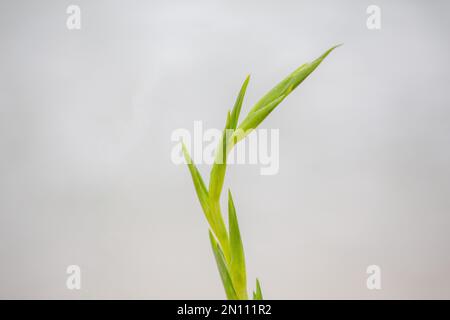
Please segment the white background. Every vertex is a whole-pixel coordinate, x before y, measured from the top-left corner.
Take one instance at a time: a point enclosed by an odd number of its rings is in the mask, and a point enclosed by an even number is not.
[[[246,252],[249,284],[252,290],[256,275],[261,279],[264,297],[275,299],[335,298],[450,298],[450,172],[449,21],[450,3],[446,1],[94,1],[0,1],[0,298],[84,298],[223,299],[224,295],[209,244],[206,225],[186,167],[171,163],[171,132],[178,128],[193,129],[193,121],[202,120],[207,128],[221,128],[247,73],[252,75],[243,111],[244,115],[258,98],[296,67],[315,58],[332,45],[344,42],[266,121],[263,127],[280,129],[280,172],[273,176],[260,176],[258,165],[231,166],[225,184],[233,191]],[[382,269],[382,291],[369,291],[366,287],[366,266],[377,263]],[[82,290],[72,292],[65,287],[67,265],[78,264],[82,270]],[[68,31],[66,9],[72,3],[81,7],[82,30]],[[368,30],[366,9],[371,3],[381,6],[382,30]],[[201,165],[205,177],[210,169]]]

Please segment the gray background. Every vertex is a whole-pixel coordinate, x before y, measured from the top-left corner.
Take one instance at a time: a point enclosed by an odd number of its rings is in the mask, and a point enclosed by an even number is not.
[[[233,189],[245,246],[250,288],[254,288],[254,277],[260,277],[265,297],[274,299],[333,298],[450,298],[450,173],[449,21],[450,2],[446,1],[85,1],[0,1],[0,298],[224,298],[207,235],[207,227],[186,168],[172,164],[170,134],[179,127],[192,130],[194,120],[203,120],[208,128],[221,128],[245,74],[252,73],[243,113],[269,88],[299,65],[316,57],[333,44],[344,43],[265,121],[264,128],[280,128],[280,172],[273,176],[260,176],[258,165],[231,166],[225,184]],[[66,267],[72,263],[82,266],[82,291],[66,290]],[[377,263],[382,269],[382,291],[369,291],[366,287],[366,266]],[[374,3],[382,8],[382,30],[373,31],[366,29],[366,7]],[[66,7],[71,3],[81,6],[82,30],[66,30]]]

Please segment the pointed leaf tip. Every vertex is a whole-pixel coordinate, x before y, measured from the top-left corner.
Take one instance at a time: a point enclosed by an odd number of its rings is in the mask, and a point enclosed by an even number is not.
[[[216,230],[216,227],[210,213],[209,195],[205,184],[200,173],[191,158],[189,152],[186,147],[183,141],[182,144],[182,148],[183,152],[194,186],[197,196],[203,210],[205,216],[209,224],[213,230]]]
[[[261,288],[260,283],[258,277],[256,280],[256,290],[254,291],[253,298],[255,300],[263,300],[263,297]]]
[[[238,128],[242,129],[246,132],[250,132],[258,126],[290,93],[312,73],[328,55],[332,51],[341,45],[336,45],[327,50],[320,56],[311,62],[303,64],[280,82],[262,97],[252,108],[244,120],[239,124]],[[241,140],[248,134],[245,134],[237,140]]]
[[[243,246],[240,232],[235,208],[232,196],[230,190],[228,190],[228,210],[230,248],[231,254],[230,272],[231,276],[236,292],[237,296],[241,299],[248,299],[247,291],[247,287],[245,258]]]
[[[244,98],[250,78],[249,74],[244,81],[239,92],[238,96],[237,96],[235,104],[232,110],[230,128],[234,130],[237,126],[239,117],[241,110]]]

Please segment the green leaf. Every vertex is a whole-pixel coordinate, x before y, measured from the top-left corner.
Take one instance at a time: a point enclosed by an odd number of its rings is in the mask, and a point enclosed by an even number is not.
[[[230,190],[228,192],[229,233],[231,255],[230,272],[233,284],[237,294],[238,298],[243,299],[248,299],[247,291],[246,276],[246,271],[244,251],[241,237],[237,218],[234,204]]]
[[[191,175],[197,195],[202,208],[206,218],[208,222],[213,230],[215,228],[214,224],[211,218],[209,202],[209,197],[207,189],[203,180],[200,173],[197,168],[194,164],[183,141],[182,146],[183,153]]]
[[[298,68],[278,84],[258,101],[251,110],[250,113],[254,112],[260,109],[282,96],[286,97],[289,93],[293,91],[303,80],[307,78],[328,55],[332,51],[341,45],[337,45],[329,49],[318,58],[313,61],[309,63],[304,64]]]
[[[211,202],[209,196],[208,192],[200,173],[194,164],[184,143],[182,145],[183,153],[189,169],[199,201],[201,205],[206,218],[213,232],[219,240],[228,258],[229,252],[228,237],[226,228],[220,210],[221,209],[217,207],[218,203],[217,201]]]
[[[213,230],[214,234],[217,238],[223,251],[224,256],[227,263],[231,260],[230,256],[231,257],[229,244],[228,235],[223,218],[220,207],[220,203],[219,199],[211,199],[210,197],[211,218],[213,221],[215,226],[215,230]]]
[[[263,300],[263,297],[261,289],[260,283],[258,279],[256,279],[256,291],[253,292],[253,300]]]
[[[223,186],[224,179],[226,171],[226,166],[228,151],[229,151],[228,144],[234,130],[236,129],[243,101],[250,78],[248,75],[247,77],[242,85],[233,108],[232,111],[228,111],[226,124],[220,141],[216,151],[215,160],[210,176],[211,178],[209,187],[209,191],[212,199],[219,199]]]
[[[234,135],[233,142],[236,143],[244,138],[264,120],[293,90],[317,68],[320,63],[324,60],[326,56],[338,46],[334,46],[328,50],[315,60],[309,63],[304,64],[298,68],[287,77],[279,83],[265,95],[255,104],[246,117],[238,127],[238,131]]]
[[[208,194],[209,192],[209,200],[211,211],[211,218],[217,227],[213,230],[216,236],[219,241],[227,262],[230,262],[230,256],[228,234],[223,219],[220,208],[220,197],[223,186],[226,170],[227,144],[229,131],[231,120],[231,112],[228,111],[226,124],[220,141],[216,150],[216,156],[210,175],[210,180]]]
[[[237,126],[240,113],[242,106],[243,101],[250,78],[250,75],[248,75],[243,84],[238,95],[234,106],[231,113],[231,117],[230,128],[234,130]]]
[[[284,98],[286,96],[281,96],[262,108],[248,115],[244,120],[239,126],[239,127],[234,134],[233,142],[236,143],[243,139],[263,121],[275,108]]]
[[[224,256],[222,251],[218,245],[216,240],[214,238],[213,234],[209,231],[209,235],[212,247],[216,262],[219,272],[225,291],[228,300],[237,300],[238,298],[231,279],[227,266]]]
[[[230,111],[228,111],[226,124],[217,148],[216,151],[215,159],[210,175],[210,179],[209,190],[210,198],[214,200],[219,200],[220,196],[222,190],[226,171],[227,149],[227,141],[229,140],[230,132],[229,133],[231,119],[231,115]]]

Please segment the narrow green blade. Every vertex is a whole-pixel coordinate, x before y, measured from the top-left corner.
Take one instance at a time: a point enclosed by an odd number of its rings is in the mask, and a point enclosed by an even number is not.
[[[227,119],[225,127],[220,141],[216,150],[215,160],[210,174],[210,181],[209,188],[210,198],[214,200],[220,199],[220,195],[222,190],[223,185],[226,171],[227,149],[227,142],[229,138],[229,132],[231,120],[231,115],[230,110],[227,115]]]
[[[209,202],[209,197],[207,189],[199,171],[193,162],[186,147],[184,143],[182,143],[182,147],[183,153],[191,175],[196,192],[200,203],[206,218],[213,229],[214,229],[214,225],[211,218]]]
[[[210,180],[208,194],[209,192],[209,202],[211,210],[211,218],[216,224],[217,228],[213,230],[219,241],[227,262],[230,262],[230,257],[228,235],[220,208],[220,197],[225,177],[227,162],[226,164],[227,150],[227,144],[229,131],[231,120],[231,112],[228,111],[226,124],[220,141],[216,150],[216,157],[210,173]]]
[[[286,96],[281,96],[262,108],[254,112],[250,113],[240,125],[235,134],[235,138],[234,142],[237,143],[251,133],[251,131],[258,127],[258,126],[276,107]]]
[[[279,83],[258,101],[245,118],[239,125],[237,131],[234,133],[233,142],[235,144],[246,137],[252,130],[256,129],[273,110],[308,76],[312,73],[325,58],[328,54],[338,46],[334,46],[328,50],[317,59],[309,63],[304,64],[293,72]]]
[[[329,49],[318,58],[312,62],[304,64],[298,68],[283,80],[279,83],[258,101],[251,110],[250,113],[254,112],[262,108],[277,99],[281,96],[285,97],[291,92],[305,79],[310,75],[325,58],[332,51],[340,45],[338,45]]]
[[[253,292],[253,300],[263,300],[263,297],[261,289],[260,283],[258,279],[256,279],[256,291]]]
[[[213,235],[210,231],[209,234],[211,244],[215,258],[219,272],[225,291],[228,300],[237,300],[238,298],[231,279],[224,256]]]
[[[237,126],[240,113],[242,106],[243,101],[250,78],[250,75],[248,75],[243,84],[238,95],[234,106],[232,110],[231,115],[230,128],[234,130]]]
[[[226,124],[220,141],[216,151],[215,161],[210,175],[211,180],[210,181],[209,189],[212,199],[219,199],[222,190],[226,169],[227,151],[228,143],[232,135],[232,131],[236,129],[243,101],[250,78],[248,75],[247,77],[242,85],[234,106],[231,112],[228,112]]]
[[[242,241],[241,237],[237,218],[234,204],[231,193],[229,190],[228,195],[229,231],[231,257],[230,272],[234,287],[236,291],[238,298],[243,299],[248,299],[247,291],[245,259]]]

